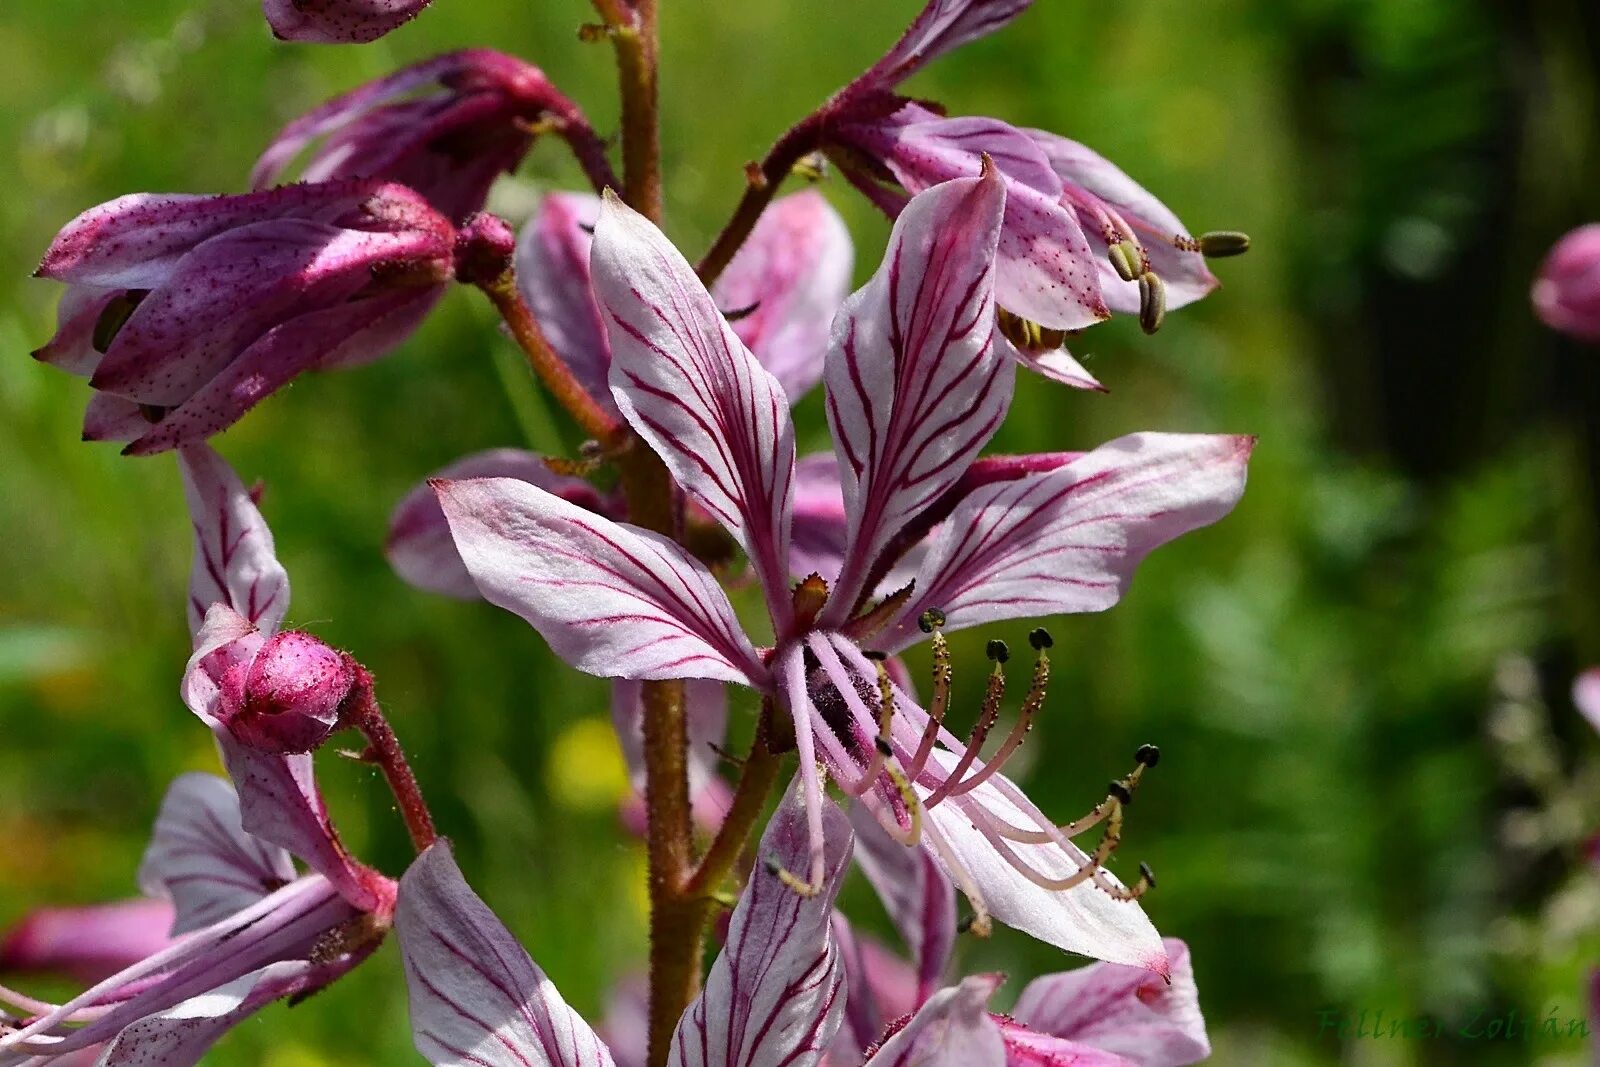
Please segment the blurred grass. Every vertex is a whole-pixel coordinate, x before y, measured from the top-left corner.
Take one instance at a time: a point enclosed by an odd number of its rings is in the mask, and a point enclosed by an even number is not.
[[[1582,1063],[1582,1043],[1337,1041],[1318,1032],[1318,1009],[1431,1013],[1454,1028],[1480,1009],[1580,1015],[1582,974],[1600,955],[1600,896],[1569,832],[1507,841],[1505,818],[1563,806],[1565,827],[1600,821],[1594,795],[1539,793],[1506,768],[1485,714],[1512,705],[1552,735],[1561,771],[1592,767],[1595,747],[1563,696],[1569,671],[1599,654],[1588,423],[1572,421],[1573,397],[1593,396],[1588,360],[1541,335],[1527,319],[1525,285],[1547,240],[1595,204],[1593,53],[1578,6],[1548,5],[1527,19],[1495,4],[1151,0],[1116,6],[1049,0],[1004,33],[934,65],[911,88],[952,108],[1057,130],[1096,147],[1161,195],[1195,229],[1247,229],[1256,249],[1219,267],[1227,287],[1150,338],[1118,322],[1078,338],[1075,349],[1114,392],[1091,397],[1025,379],[997,450],[1081,448],[1139,428],[1260,434],[1246,500],[1226,521],[1154,556],[1124,603],[1107,615],[1055,620],[1057,681],[1026,780],[1041,806],[1066,818],[1089,806],[1139,742],[1159,741],[1167,756],[1139,800],[1124,850],[1162,874],[1148,908],[1162,930],[1191,941],[1220,1064]],[[615,123],[609,52],[577,43],[582,4],[446,0],[381,44],[354,50],[273,43],[251,0],[13,3],[0,21],[0,332],[0,546],[0,922],[40,903],[124,896],[165,783],[180,770],[214,766],[207,738],[175,696],[187,645],[181,602],[190,545],[171,457],[135,462],[77,440],[83,387],[23,355],[48,336],[56,287],[24,277],[56,228],[81,209],[127,191],[234,191],[277,126],[334,92],[450,46],[489,45],[531,57],[608,131]],[[642,957],[641,851],[619,834],[605,797],[619,779],[604,738],[605,686],[561,668],[525,626],[499,610],[432,599],[402,586],[379,554],[389,507],[419,478],[463,452],[494,445],[563,441],[481,302],[456,292],[405,350],[372,367],[300,382],[220,440],[242,475],[268,483],[264,507],[295,585],[291,618],[367,662],[468,874],[580,1009],[597,1012],[609,981]],[[666,4],[663,83],[670,233],[699,250],[738,195],[745,159],[887,47],[917,4]],[[292,1067],[414,1062],[393,949],[329,992],[296,1009],[272,1008],[222,1045],[212,1062]],[[405,836],[368,771],[326,755],[318,764],[329,800],[358,851],[394,873],[406,862]],[[1071,962],[1004,931],[962,957],[1024,978]],[[537,188],[576,184],[576,171],[554,144],[540,144],[498,206],[525,212]],[[828,186],[857,238],[860,277],[874,267],[888,227],[841,187]],[[827,443],[816,399],[802,409],[802,449]],[[984,634],[957,639],[958,662],[973,662]],[[1533,675],[1533,691],[1507,696],[1505,679]],[[980,671],[957,676],[969,708]]]

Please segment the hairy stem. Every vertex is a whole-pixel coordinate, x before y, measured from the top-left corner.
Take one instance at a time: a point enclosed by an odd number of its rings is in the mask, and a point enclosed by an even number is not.
[[[384,775],[417,852],[421,853],[437,839],[437,832],[416,778],[405,756],[397,737],[371,693],[369,684],[351,723],[367,739],[369,747],[364,759],[378,766]]]
[[[566,142],[583,171],[597,193],[609,188],[620,191],[622,187],[607,155],[605,145],[584,116],[574,107],[570,112],[561,116],[556,125],[556,131]]]
[[[621,102],[621,111],[624,196],[629,204],[654,222],[660,223],[662,211],[658,93],[658,41],[656,0],[593,0],[616,54]]]
[[[720,275],[748,237],[760,217],[795,164],[819,145],[822,121],[819,112],[796,124],[775,143],[761,164],[748,168],[746,189],[734,212],[696,268],[703,283],[709,287]]]
[[[554,398],[589,435],[604,442],[612,441],[618,433],[617,424],[595,401],[573,375],[566,363],[555,353],[518,291],[513,272],[509,268],[492,281],[481,286],[502,317],[533,370]]]

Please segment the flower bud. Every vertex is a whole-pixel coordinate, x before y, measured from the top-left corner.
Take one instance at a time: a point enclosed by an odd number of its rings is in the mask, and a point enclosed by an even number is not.
[[[225,721],[230,732],[241,743],[260,750],[282,753],[308,752],[316,748],[343,725],[343,715],[352,698],[366,683],[362,669],[346,654],[305,633],[290,630],[269,638],[248,666],[237,711]]]
[[[491,214],[481,212],[470,217],[458,232],[455,245],[455,277],[464,284],[481,286],[490,284],[501,278],[511,267],[517,241],[516,234],[505,221]]]
[[[1532,288],[1532,303],[1537,314],[1548,326],[1584,341],[1600,344],[1600,223],[1593,223],[1574,230],[1559,241],[1549,253]]]

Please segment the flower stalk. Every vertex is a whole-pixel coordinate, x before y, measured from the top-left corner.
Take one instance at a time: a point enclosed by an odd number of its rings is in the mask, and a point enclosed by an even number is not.
[[[369,677],[360,688],[361,697],[348,722],[366,738],[369,746],[361,758],[378,766],[387,781],[416,852],[420,854],[435,842],[438,836],[432,817],[417,781],[397,737],[371,692],[371,685]]]
[[[617,58],[621,107],[624,196],[628,203],[651,220],[659,222],[662,212],[658,94],[658,57],[657,8],[655,0],[594,0],[595,8],[603,20]]]
[[[747,239],[784,180],[799,161],[819,146],[822,123],[821,112],[814,113],[792,127],[776,141],[762,162],[748,166],[746,188],[734,212],[696,267],[700,279],[708,287],[720,276]]]

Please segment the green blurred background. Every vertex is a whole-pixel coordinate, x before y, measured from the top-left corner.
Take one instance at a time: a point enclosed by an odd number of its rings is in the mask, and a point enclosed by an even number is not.
[[[1166,755],[1135,808],[1124,852],[1162,874],[1148,907],[1161,929],[1190,941],[1220,1064],[1588,1063],[1585,1041],[1337,1040],[1318,1012],[1430,1015],[1452,1034],[1507,1016],[1582,1018],[1584,980],[1600,953],[1600,882],[1581,849],[1600,816],[1600,748],[1569,702],[1571,673],[1600,657],[1600,572],[1593,473],[1600,450],[1600,353],[1551,337],[1528,314],[1528,280],[1552,239],[1600,212],[1599,15],[1582,0],[1148,0],[1132,3],[1043,0],[1008,31],[938,63],[911,86],[952,108],[1061,131],[1116,159],[1197,229],[1240,228],[1256,238],[1251,255],[1219,266],[1226,288],[1149,339],[1123,321],[1094,329],[1075,348],[1113,393],[1091,397],[1025,378],[999,450],[1082,448],[1137,428],[1259,434],[1247,497],[1228,520],[1155,555],[1112,613],[1057,621],[1056,687],[1023,776],[1042,807],[1067,819],[1092,803],[1139,742],[1160,742]],[[188,644],[181,601],[190,547],[174,463],[78,443],[83,385],[26,357],[50,333],[56,286],[26,277],[56,227],[85,207],[127,191],[235,191],[275,128],[328,95],[450,46],[489,45],[531,57],[610,131],[616,125],[610,52],[578,43],[579,0],[446,0],[380,45],[335,49],[272,42],[252,0],[12,0],[0,26],[0,809],[0,924],[39,904],[125,896],[163,789],[177,771],[215,767],[208,738],[175,695]],[[570,446],[480,300],[459,291],[402,351],[371,368],[302,380],[219,441],[247,481],[258,477],[295,593],[290,617],[368,663],[468,874],[580,1009],[592,1014],[643,951],[642,851],[618,831],[613,806],[622,784],[601,684],[561,668],[520,621],[488,606],[441,601],[405,588],[379,554],[389,508],[419,478],[463,452],[496,445]],[[670,234],[695,252],[730,210],[746,159],[887,47],[917,3],[665,1],[663,86]],[[208,1063],[283,1066],[413,1063],[396,952],[391,948],[338,987],[293,1010],[274,1006],[229,1038]],[[318,764],[342,827],[364,855],[398,873],[408,850],[379,780],[328,754]],[[1016,934],[961,946],[963,963],[1029,977],[1073,962]],[[525,215],[540,188],[578,184],[558,144],[542,142],[495,206]],[[859,278],[875,266],[888,227],[844,187],[828,184],[857,237]],[[803,447],[826,441],[816,398],[802,408]],[[976,660],[983,634],[963,635],[957,662]]]

